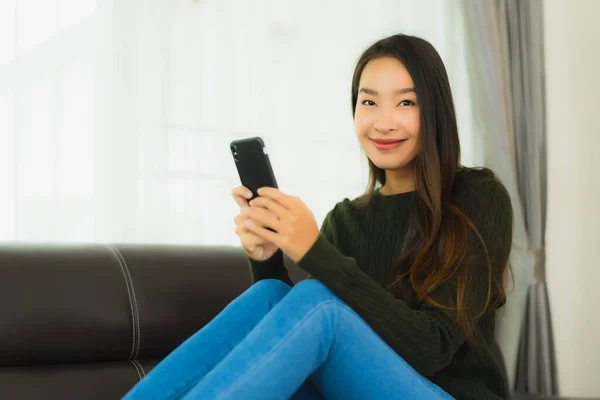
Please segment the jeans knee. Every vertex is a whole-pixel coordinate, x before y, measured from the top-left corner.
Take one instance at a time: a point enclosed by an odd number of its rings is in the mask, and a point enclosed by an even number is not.
[[[254,295],[263,297],[268,300],[279,301],[289,293],[291,289],[291,287],[282,281],[277,279],[264,279],[257,282],[251,286],[248,290],[248,292]]]
[[[296,284],[292,289],[291,294],[313,300],[322,301],[335,300],[339,300],[337,296],[333,294],[329,288],[325,285],[319,281],[311,278],[312,279],[306,279]]]

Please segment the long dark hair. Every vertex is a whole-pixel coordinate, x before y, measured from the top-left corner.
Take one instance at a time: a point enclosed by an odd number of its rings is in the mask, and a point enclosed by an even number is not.
[[[403,252],[398,262],[397,276],[393,286],[399,295],[402,283],[407,279],[417,298],[437,308],[454,312],[458,325],[469,342],[475,343],[474,322],[495,303],[505,303],[503,283],[493,279],[492,266],[485,244],[477,229],[465,213],[452,202],[452,190],[458,170],[465,167],[460,166],[460,146],[454,106],[448,76],[442,60],[435,48],[426,40],[412,36],[398,34],[378,41],[365,50],[356,65],[351,88],[352,112],[354,117],[357,102],[360,79],[365,66],[372,60],[384,57],[391,57],[401,61],[413,79],[420,111],[420,150],[413,163],[417,196],[416,211],[412,214]],[[474,316],[467,287],[469,271],[466,264],[469,236],[472,231],[479,240],[483,251],[482,256],[489,269],[488,292],[485,307]],[[385,185],[385,171],[379,168],[369,159],[369,181],[363,202],[368,205],[378,184]],[[434,291],[451,278],[456,279],[456,298],[449,304],[443,304],[433,295]]]

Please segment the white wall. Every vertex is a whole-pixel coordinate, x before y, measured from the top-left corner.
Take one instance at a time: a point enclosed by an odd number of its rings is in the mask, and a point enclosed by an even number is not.
[[[560,393],[566,396],[600,396],[600,105],[600,20],[600,0],[544,0],[547,102],[548,174],[547,274],[555,336]]]

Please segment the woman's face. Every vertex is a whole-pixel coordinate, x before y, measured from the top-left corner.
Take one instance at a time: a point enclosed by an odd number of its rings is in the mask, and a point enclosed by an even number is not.
[[[419,152],[420,122],[420,112],[412,78],[402,63],[392,57],[376,58],[367,63],[360,78],[357,101],[354,119],[356,133],[360,144],[371,161],[380,169],[397,171],[409,167]]]

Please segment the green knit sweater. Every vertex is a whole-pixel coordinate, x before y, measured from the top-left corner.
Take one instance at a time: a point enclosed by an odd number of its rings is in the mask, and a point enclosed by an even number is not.
[[[417,197],[416,192],[385,196],[377,192],[367,208],[359,206],[358,199],[342,201],[327,215],[317,241],[298,264],[313,278],[318,279],[360,315],[387,344],[420,373],[441,387],[457,399],[479,400],[492,399],[506,399],[508,395],[504,377],[490,350],[494,338],[495,322],[495,310],[491,309],[476,321],[475,329],[479,339],[477,346],[469,345],[450,314],[439,310],[416,299],[409,285],[408,293],[392,295],[388,288],[396,276],[396,263],[401,250],[409,219]],[[476,226],[485,242],[494,269],[507,264],[512,240],[512,209],[509,196],[505,188],[488,169],[479,170],[463,169],[457,173],[453,189],[453,200]],[[275,278],[293,284],[287,272],[281,251],[262,263],[250,260],[253,283],[262,279]],[[486,299],[488,284],[488,268],[473,264],[470,268],[469,290],[482,307]],[[456,295],[455,288],[450,280],[439,288],[446,298],[438,298],[444,304],[453,304]],[[477,248],[471,246],[476,240],[472,233],[469,249]]]

